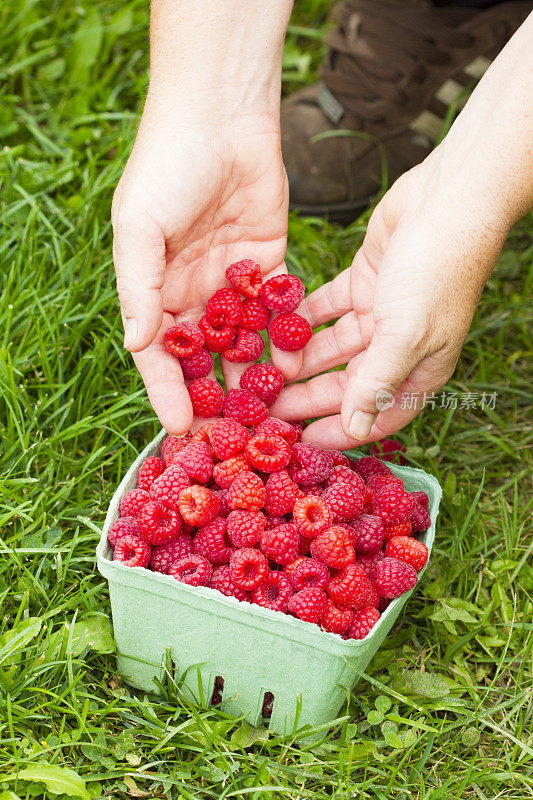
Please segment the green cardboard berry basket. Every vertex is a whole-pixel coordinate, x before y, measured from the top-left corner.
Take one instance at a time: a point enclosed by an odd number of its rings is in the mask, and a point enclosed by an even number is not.
[[[193,588],[170,577],[141,567],[130,568],[112,560],[112,553],[107,541],[108,528],[118,517],[120,497],[135,486],[138,468],[146,457],[157,454],[165,434],[163,430],[143,451],[128,471],[111,500],[97,552],[98,568],[109,584],[119,672],[129,684],[144,690],[158,691],[157,682],[166,682],[169,663],[185,696],[195,702],[209,703],[217,676],[223,680],[221,708],[229,714],[243,717],[253,725],[261,724],[265,695],[273,702],[269,726],[272,731],[281,734],[294,732],[309,724],[314,727],[326,724],[335,718],[347,695],[378,649],[415,589],[392,601],[366,639],[345,641],[339,635],[323,632],[316,626],[279,613],[227,597],[207,587]],[[441,490],[435,478],[421,470],[408,467],[392,466],[393,471],[401,477],[409,491],[422,490],[428,494],[432,524],[422,537],[430,552],[433,544]]]

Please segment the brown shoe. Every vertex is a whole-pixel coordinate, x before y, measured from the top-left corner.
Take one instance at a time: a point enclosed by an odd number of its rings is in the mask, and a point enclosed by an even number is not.
[[[531,1],[504,2],[484,10],[433,6],[422,0],[344,0],[333,11],[338,27],[325,38],[330,49],[321,72],[323,82],[297,92],[282,102],[281,122],[283,155],[289,178],[291,207],[307,215],[325,215],[336,221],[349,222],[401,174],[424,159],[438,141],[449,114],[463,106],[478,80],[533,7]]]

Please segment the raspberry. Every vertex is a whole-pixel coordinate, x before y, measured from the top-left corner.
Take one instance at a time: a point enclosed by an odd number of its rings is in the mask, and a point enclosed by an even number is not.
[[[227,502],[227,496],[228,490],[224,488],[222,489],[212,489],[213,494],[219,499],[220,506],[219,509],[219,516],[227,518],[230,512],[229,506]]]
[[[293,582],[293,577],[294,571],[297,565],[301,562],[308,560],[302,556],[298,556],[292,563],[288,565],[283,568],[283,572],[288,575],[289,579]],[[281,524],[285,524],[285,520],[283,520]]]
[[[303,621],[314,623],[320,622],[326,610],[327,604],[327,598],[323,590],[316,587],[309,587],[301,590],[291,597],[289,601],[288,608],[289,612]]]
[[[209,351],[220,353],[227,349],[232,341],[234,336],[234,327],[223,320],[215,324],[209,321],[206,315],[199,320],[198,326],[202,333],[204,338],[205,346]]]
[[[266,405],[250,391],[241,389],[230,389],[227,393],[223,407],[223,416],[233,418],[247,426],[257,425],[265,419],[268,415],[268,411]]]
[[[334,465],[326,483],[326,488],[329,488],[337,484],[348,484],[356,488],[363,496],[365,492],[365,484],[362,478],[355,472],[345,465]],[[327,452],[331,454],[332,450]]]
[[[334,569],[342,569],[355,561],[355,552],[344,529],[338,526],[334,526],[319,534],[311,543],[311,552],[314,558],[321,560],[328,566]]]
[[[203,346],[198,352],[191,356],[187,357],[181,357],[180,362],[184,378],[187,380],[192,380],[204,377],[210,373],[214,366],[214,360],[212,354]]]
[[[303,431],[306,427],[307,423],[303,421],[292,421],[288,423],[294,430],[296,438],[295,441],[300,442],[301,440]]]
[[[350,564],[330,580],[326,590],[330,598],[339,606],[349,606],[355,608],[360,608],[367,604],[369,595],[369,584],[367,576],[363,568],[358,564]]]
[[[193,549],[194,553],[202,556],[213,564],[223,564],[228,563],[232,554],[233,550],[227,543],[225,539],[226,527],[226,520],[217,517],[209,523],[201,527],[196,534],[193,541]]]
[[[366,607],[355,613],[352,621],[346,633],[346,638],[359,640],[363,639],[367,636],[378,621],[380,617],[380,612],[375,608],[371,606],[366,606]]]
[[[310,484],[312,485],[303,486],[301,490],[304,496],[311,496],[319,498],[324,494],[324,490],[321,484]]]
[[[301,556],[310,555],[310,548],[311,540],[308,538],[300,536],[299,540],[298,551],[298,555]]]
[[[265,529],[271,529],[280,525],[285,524],[288,520],[283,516],[277,516],[267,515]]]
[[[386,543],[396,536],[409,536],[412,532],[412,526],[410,521],[405,522],[392,525],[384,525],[384,542]]]
[[[411,565],[397,559],[397,558],[386,557],[376,565],[375,579],[380,595],[385,598],[394,598],[408,591],[416,585],[417,581],[417,575],[415,570]]]
[[[393,525],[404,522],[408,520],[414,507],[415,501],[402,487],[394,483],[386,485],[375,494],[372,507],[374,515],[379,516],[383,519],[385,525]]]
[[[370,475],[377,473],[382,474],[390,474],[389,468],[380,460],[371,456],[364,456],[355,463],[354,469],[363,479],[366,483]]]
[[[190,486],[190,481],[188,476],[181,466],[173,466],[167,468],[164,473],[155,480],[150,489],[150,498],[160,502],[174,510],[178,510],[178,505],[179,495],[182,490]]]
[[[211,426],[209,430],[209,438],[212,449],[217,458],[221,460],[225,460],[242,452],[249,438],[249,434],[245,427],[235,420],[231,419],[220,419]]]
[[[198,527],[206,525],[210,522],[217,516],[220,504],[218,498],[205,486],[194,485],[183,490],[180,495],[179,500],[179,511],[183,519],[191,525]]]
[[[236,330],[234,338],[227,349],[223,351],[222,356],[228,361],[235,363],[244,363],[257,360],[262,355],[265,345],[263,339],[257,331],[247,329],[239,326]]]
[[[299,591],[304,588],[315,587],[322,589],[326,588],[330,579],[329,571],[325,564],[313,558],[300,558],[287,567],[290,580],[295,590]]]
[[[386,557],[393,557],[410,565],[418,572],[424,567],[428,559],[428,549],[424,543],[411,537],[395,536],[388,543],[385,550]]]
[[[262,330],[266,328],[270,320],[271,314],[269,310],[259,298],[248,298],[243,301],[242,306],[241,323],[242,327],[252,330]]]
[[[213,570],[209,561],[201,556],[192,554],[184,556],[173,563],[169,570],[168,574],[177,580],[192,586],[208,586],[211,580]]]
[[[297,432],[291,424],[275,417],[269,417],[256,426],[255,433],[258,434],[269,434],[282,437],[291,446],[297,442]]]
[[[207,422],[202,425],[191,437],[191,443],[200,442],[206,444],[210,444],[209,435],[211,428],[215,423],[213,422]]]
[[[293,562],[298,555],[299,535],[294,525],[286,523],[275,528],[264,531],[261,537],[261,549],[265,555],[277,564],[284,566]]]
[[[353,521],[352,526],[356,536],[355,541],[355,548],[357,553],[371,553],[382,549],[384,534],[384,527],[382,518],[365,514],[361,514],[358,518]]]
[[[285,467],[289,462],[291,455],[289,446],[283,438],[266,434],[257,434],[250,439],[246,445],[244,453],[246,459],[256,470],[268,473],[276,472]]]
[[[334,522],[348,522],[354,520],[357,515],[362,511],[364,503],[362,494],[352,485],[348,484],[336,483],[325,491],[322,496],[330,508]]]
[[[167,466],[171,466],[174,456],[190,442],[191,437],[190,432],[183,437],[167,436],[162,443],[160,457],[166,462]]]
[[[227,533],[230,540],[233,545],[238,548],[249,547],[254,547],[259,541],[266,525],[266,519],[263,513],[256,511],[235,510],[230,513],[227,520]]]
[[[298,443],[292,446],[291,455],[291,460],[289,468],[289,473],[292,479],[299,485],[309,485],[319,483],[327,480],[332,470],[332,460],[330,455],[325,451],[314,445],[305,443]]]
[[[422,532],[431,526],[431,518],[427,510],[417,503],[411,513],[410,521],[411,521],[412,530],[416,532]]]
[[[229,489],[227,498],[229,506],[233,510],[242,509],[250,511],[258,511],[264,506],[266,493],[265,488],[260,478],[255,474],[248,471],[239,473],[232,483]]]
[[[249,471],[249,465],[244,456],[238,455],[217,463],[214,467],[213,472],[213,476],[218,485],[224,488],[229,488],[236,477],[243,471]]]
[[[204,336],[202,331],[199,326],[189,322],[181,322],[165,330],[164,339],[165,346],[168,352],[177,357],[189,357],[199,352],[204,343]]]
[[[366,486],[366,490],[364,496],[364,505],[363,509],[365,513],[372,514],[372,508],[374,496],[374,492]]]
[[[353,473],[352,465],[351,467],[352,462],[345,454],[340,451],[336,450],[328,450],[327,452],[331,455],[333,466],[340,466],[347,467]],[[343,482],[349,482],[348,480]]]
[[[317,535],[331,526],[332,518],[331,512],[327,502],[320,497],[310,496],[297,499],[293,511],[293,519],[300,534],[305,537],[313,538]]]
[[[265,511],[272,516],[280,516],[292,512],[296,501],[299,495],[299,489],[296,483],[291,480],[287,471],[283,470],[270,475],[265,486],[266,495],[265,502]]]
[[[208,483],[213,474],[213,468],[214,464],[212,454],[209,446],[202,442],[195,442],[189,444],[176,455],[173,461],[173,465],[181,466],[191,480],[204,484]]]
[[[249,593],[237,586],[233,581],[230,574],[230,569],[229,565],[225,565],[217,568],[214,572],[211,580],[210,587],[217,590],[226,596],[234,597],[240,601],[245,601],[250,602],[251,599]]]
[[[218,382],[209,378],[204,377],[194,380],[189,384],[188,389],[193,409],[194,414],[202,418],[215,416],[221,412],[224,401],[224,391]]]
[[[253,393],[268,406],[272,405],[276,399],[284,384],[284,378],[282,372],[277,368],[271,365],[263,364],[254,364],[246,369],[240,379],[240,387]]]
[[[162,459],[155,457],[149,457],[144,460],[139,469],[137,477],[137,488],[147,491],[151,488],[150,487],[157,477],[163,473],[166,468],[166,464]]]
[[[343,529],[346,533],[350,542],[355,550],[356,540],[356,535],[352,525],[347,523],[339,522],[340,523],[335,523],[335,527],[339,527]]]
[[[371,449],[371,455],[381,458],[386,461],[401,464],[406,464],[407,462],[403,455],[406,451],[405,446],[400,442],[391,438],[372,443]]]
[[[403,481],[392,473],[386,474],[375,473],[377,474],[370,475],[367,482],[367,486],[375,493],[380,490],[385,486],[392,483],[395,483],[403,488]]]
[[[240,588],[248,591],[256,588],[266,580],[268,573],[268,563],[265,555],[257,550],[249,548],[243,548],[235,551],[231,557],[230,564],[230,575],[234,583]]]
[[[119,513],[121,517],[129,516],[137,518],[144,505],[150,500],[150,496],[147,491],[139,489],[135,489],[125,493],[120,502],[119,509]]]
[[[307,320],[294,313],[289,313],[285,314],[281,314],[270,323],[268,329],[271,342],[274,346],[281,350],[290,352],[300,350],[305,346],[312,336],[312,330]]]
[[[261,297],[266,307],[271,310],[277,312],[290,312],[295,310],[303,299],[305,293],[305,289],[304,285],[300,279],[292,275],[285,274],[275,276],[267,280],[264,284],[261,290]]]
[[[152,548],[150,562],[150,567],[153,571],[167,574],[170,568],[174,562],[186,555],[192,554],[193,550],[193,542],[190,533],[180,533],[174,541],[168,544],[158,545]]]
[[[375,580],[368,578],[368,592],[367,605],[379,608],[379,604],[381,599]]]
[[[427,510],[429,509],[429,498],[427,494],[423,491],[416,491],[411,493],[411,496],[415,499],[415,503],[423,508]]]
[[[384,555],[382,551],[376,551],[376,552],[357,556],[357,562],[364,570],[369,578],[370,579],[375,580],[377,564],[384,559]]]
[[[118,540],[114,551],[113,560],[118,561],[129,567],[147,567],[149,562],[151,549],[147,542],[138,536],[127,534]]]
[[[290,580],[283,572],[277,571],[269,571],[265,581],[259,586],[252,591],[252,601],[258,605],[273,610],[283,612],[287,611],[289,601],[293,593],[293,591]]]
[[[177,512],[157,501],[150,500],[143,506],[137,520],[139,534],[149,545],[157,545],[169,543],[175,539],[179,533],[181,528],[181,521]]]
[[[234,326],[238,325],[241,319],[242,308],[242,304],[239,296],[235,290],[228,288],[224,288],[216,291],[206,304],[206,311],[205,315],[211,324],[217,325],[224,323]]]
[[[119,539],[126,535],[137,536],[138,532],[136,519],[132,515],[119,518],[113,522],[109,529],[107,536],[108,541],[111,546],[114,547]]]
[[[339,634],[343,634],[347,630],[351,623],[353,618],[353,611],[349,608],[338,608],[328,597],[326,604],[326,609],[321,621],[321,625],[322,629],[328,632]]]
[[[258,296],[261,290],[262,282],[261,270],[259,265],[250,259],[244,259],[240,261],[232,264],[226,269],[226,278],[236,290],[246,297],[253,298]]]

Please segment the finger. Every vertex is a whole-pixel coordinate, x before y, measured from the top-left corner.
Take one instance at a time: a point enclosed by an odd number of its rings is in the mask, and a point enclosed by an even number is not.
[[[299,307],[298,312],[309,321],[310,325],[314,328],[349,312],[353,307],[350,289],[350,269],[345,269],[331,281],[323,285],[303,300]]]
[[[320,416],[339,413],[347,382],[347,377],[345,371],[337,371],[328,374],[320,375],[309,381],[290,385],[284,388],[270,409],[270,415],[288,420],[300,420]]]

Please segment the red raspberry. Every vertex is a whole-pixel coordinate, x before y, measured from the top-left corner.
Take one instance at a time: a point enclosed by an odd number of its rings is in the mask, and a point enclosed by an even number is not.
[[[206,444],[202,442],[195,442],[189,444],[174,457],[173,464],[177,466],[181,466],[191,480],[204,484],[209,482],[213,474],[213,469],[214,463],[210,447]]]
[[[324,563],[313,558],[299,558],[286,568],[288,575],[295,590],[299,591],[304,588],[315,587],[322,589],[326,588],[330,579],[330,574],[328,569]]]
[[[356,488],[364,497],[365,489],[365,484],[361,476],[345,465],[334,465],[326,483],[326,488],[329,488],[337,484],[348,484]],[[331,454],[332,450],[327,452]]]
[[[229,506],[233,510],[242,509],[250,511],[258,511],[264,507],[266,493],[264,485],[259,477],[255,474],[248,471],[239,473],[232,483],[229,489],[227,498]]]
[[[381,596],[385,598],[394,598],[408,591],[416,585],[417,581],[417,574],[415,569],[409,564],[407,564],[395,558],[386,557],[376,565],[375,579],[378,590]]]
[[[212,354],[203,346],[198,352],[191,356],[187,357],[181,357],[180,362],[184,378],[187,380],[192,380],[204,377],[210,373],[214,366],[214,360]]]
[[[352,621],[354,612],[349,608],[338,608],[328,597],[326,605],[326,609],[321,621],[321,625],[322,629],[328,632],[339,634],[343,634],[348,628]]]
[[[226,528],[226,520],[219,517],[217,517],[209,523],[199,528],[193,540],[193,547],[194,553],[202,556],[213,564],[222,564],[229,563],[233,550],[228,544],[225,538]]]
[[[259,265],[250,259],[245,259],[232,264],[226,269],[226,278],[236,290],[246,297],[253,298],[257,297],[261,291],[262,281],[261,270]]]
[[[259,541],[265,529],[266,523],[266,518],[262,512],[256,511],[235,510],[230,513],[227,520],[227,533],[230,540],[233,545],[238,548],[249,547],[254,547]]]
[[[379,604],[381,599],[375,580],[369,578],[368,581],[369,586],[367,604],[376,608],[379,608]]]
[[[135,518],[131,516],[126,516],[119,518],[113,522],[109,529],[107,536],[108,541],[111,546],[114,547],[119,539],[126,535],[138,536],[137,522]]]
[[[431,518],[427,510],[417,503],[411,514],[410,520],[411,522],[412,530],[416,532],[422,532],[431,526]]]
[[[293,519],[300,534],[305,537],[309,538],[313,538],[318,534],[330,527],[332,522],[332,515],[327,502],[320,497],[310,496],[297,499],[293,511]]]
[[[218,485],[224,488],[229,488],[236,477],[244,471],[249,471],[249,464],[242,455],[238,455],[217,463],[214,467],[213,476]]]
[[[396,536],[409,536],[412,532],[412,526],[410,521],[405,522],[392,525],[384,525],[384,542],[386,543]]]
[[[166,462],[167,466],[170,466],[175,455],[189,443],[192,435],[189,433],[183,437],[167,436],[162,443],[160,457]]]
[[[369,584],[367,576],[363,568],[358,564],[350,564],[330,580],[326,590],[330,598],[339,606],[349,606],[355,608],[360,608],[367,604],[369,595]]]
[[[386,438],[372,444],[371,449],[371,455],[381,458],[386,461],[401,464],[406,464],[407,462],[403,455],[406,451],[406,447],[400,442],[394,439]]]
[[[223,411],[223,416],[233,418],[247,426],[257,425],[265,419],[268,415],[268,411],[266,405],[252,393],[247,390],[239,389],[229,389],[224,402]]]
[[[341,466],[346,467],[351,471],[349,472],[353,472],[352,462],[345,454],[340,451],[336,450],[328,450],[327,452],[331,455],[333,466]],[[349,482],[348,480],[343,482]]]
[[[242,548],[235,551],[232,556],[230,562],[230,574],[233,581],[239,588],[249,591],[255,589],[266,580],[268,573],[268,563],[265,555],[257,550],[249,548]]]
[[[325,451],[314,445],[305,443],[298,443],[292,446],[291,455],[291,460],[289,468],[289,473],[292,479],[299,485],[309,485],[319,483],[327,480],[332,470],[332,460],[330,455]]]
[[[218,459],[223,460],[230,458],[242,452],[249,439],[249,434],[245,427],[234,419],[221,419],[211,425],[209,432],[209,439],[214,453]]]
[[[319,624],[327,608],[327,598],[323,590],[316,587],[309,587],[303,589],[291,597],[289,601],[288,608],[289,612],[303,621]]]
[[[149,457],[144,460],[139,469],[137,477],[137,488],[148,491],[154,480],[166,470],[166,464],[162,459],[155,457]]]
[[[164,473],[155,480],[150,489],[150,498],[160,502],[174,510],[178,510],[179,493],[190,485],[190,481],[185,471],[179,466],[173,466],[167,468]]]
[[[238,325],[241,319],[242,309],[241,299],[235,290],[228,288],[224,288],[216,291],[206,304],[206,318],[213,324],[217,325],[224,323],[234,326]]]
[[[191,443],[199,442],[210,445],[209,433],[212,426],[216,423],[212,422],[204,423],[192,436]]]
[[[150,567],[153,571],[167,574],[170,568],[174,562],[186,555],[192,554],[193,550],[192,536],[188,533],[180,533],[176,539],[170,543],[153,547],[151,552]]]
[[[239,326],[236,330],[234,338],[227,349],[223,351],[222,356],[228,361],[235,363],[244,363],[257,360],[262,355],[265,345],[263,340],[257,331],[247,329]]]
[[[364,503],[362,494],[352,485],[348,484],[336,483],[323,493],[322,498],[327,503],[330,508],[334,522],[348,522],[354,520],[357,515],[362,511]]]
[[[242,327],[252,330],[264,330],[268,325],[271,314],[269,310],[259,298],[248,298],[243,301],[242,306],[241,323]]]
[[[165,330],[164,341],[166,349],[173,355],[177,357],[189,357],[200,351],[204,343],[204,336],[199,326],[189,322],[181,322]]]
[[[427,510],[429,509],[429,498],[427,494],[423,491],[416,491],[411,493],[411,496],[415,499],[415,503],[423,508]]]
[[[374,496],[374,492],[366,486],[366,490],[364,496],[364,505],[363,509],[364,513],[372,514],[372,508]]]
[[[256,434],[250,439],[246,445],[244,453],[246,460],[257,470],[266,473],[271,473],[276,472],[285,467],[288,463],[290,459],[290,448],[283,438],[266,434]]]
[[[310,485],[302,486],[301,491],[304,496],[311,496],[319,498],[323,495],[325,490],[321,484],[314,484]]]
[[[151,549],[147,542],[138,536],[128,534],[123,536],[117,541],[113,556],[113,561],[118,561],[129,567],[147,567],[149,562]]]
[[[266,307],[272,311],[281,312],[290,312],[295,310],[303,299],[305,293],[305,289],[304,285],[300,279],[292,275],[285,274],[275,276],[267,280],[264,284],[261,291],[261,297]]]
[[[150,499],[150,495],[145,490],[135,489],[125,493],[120,502],[119,509],[119,513],[121,517],[129,516],[137,518],[142,508]]]
[[[366,607],[356,612],[350,625],[346,633],[346,638],[358,640],[363,639],[368,635],[380,618],[380,612],[375,608],[371,606],[366,606]]]
[[[366,514],[362,514],[352,522],[352,527],[355,533],[355,548],[357,553],[371,553],[382,549],[383,544],[384,534],[384,527],[382,518]]]
[[[266,520],[266,524],[265,529],[271,529],[280,525],[284,524],[288,521],[285,516],[277,516],[267,515]]]
[[[194,485],[183,490],[180,495],[179,500],[179,511],[183,519],[191,525],[198,527],[206,525],[216,517],[218,513],[220,504],[218,498],[205,486]]]
[[[229,565],[225,565],[217,568],[214,572],[211,580],[210,587],[217,590],[226,596],[234,597],[240,601],[245,601],[250,602],[251,600],[249,593],[237,586],[233,581],[230,574],[230,569]]]
[[[410,565],[418,572],[424,567],[428,559],[428,549],[424,543],[411,537],[395,536],[388,543],[385,550],[386,557],[393,557]]]
[[[202,333],[204,338],[205,346],[211,352],[221,353],[228,348],[233,339],[235,330],[233,326],[224,321],[216,324],[210,322],[205,314],[199,321],[198,326]]]
[[[269,417],[256,426],[255,433],[258,434],[268,434],[278,436],[285,439],[291,448],[297,441],[297,432],[291,424],[287,422],[274,417]]]
[[[329,567],[336,569],[342,569],[355,561],[355,552],[344,529],[338,526],[334,526],[319,534],[311,543],[311,552],[314,558],[321,560]]]
[[[173,563],[169,570],[168,574],[179,581],[192,586],[208,586],[211,580],[213,570],[209,561],[201,556],[192,554],[184,556]]]
[[[137,520],[139,537],[140,535],[148,544],[153,545],[165,544],[175,540],[180,531],[181,527],[181,521],[177,512],[159,502],[150,500],[143,506]]]
[[[370,579],[375,580],[377,564],[384,559],[384,555],[382,551],[376,551],[376,552],[367,554],[357,555],[357,562],[364,570],[369,578]]]
[[[355,470],[363,479],[366,483],[371,474],[390,474],[389,468],[380,460],[371,456],[364,456],[355,463]]]
[[[401,479],[391,473],[389,474],[374,474],[369,476],[367,486],[375,493],[388,484],[395,483],[403,488],[403,483]]]
[[[268,329],[271,342],[274,346],[281,350],[290,352],[301,350],[308,342],[311,338],[312,334],[312,330],[307,320],[294,313],[288,313],[286,314],[281,314],[270,323]]]
[[[351,524],[339,522],[340,523],[335,523],[335,527],[339,527],[343,529],[346,533],[350,542],[355,549],[356,539],[356,535],[354,530]]]
[[[289,579],[293,582],[292,577],[294,573],[295,568],[300,562],[308,560],[302,556],[298,556],[292,563],[288,565],[283,568],[283,572],[288,575]],[[281,520],[283,521],[279,524],[285,524],[285,520]]]
[[[209,378],[204,377],[192,381],[188,387],[194,414],[202,418],[215,416],[221,412],[224,401],[224,391],[218,382]]]
[[[213,487],[212,492],[219,500],[220,505],[219,510],[219,516],[227,518],[230,512],[229,506],[227,502],[227,496],[228,490],[224,488],[225,489],[214,489]]]
[[[299,556],[310,555],[310,548],[311,540],[308,538],[300,536],[299,540],[298,551]]]
[[[291,583],[287,576],[281,571],[269,571],[265,581],[259,586],[252,591],[252,601],[258,605],[275,611],[286,612],[287,610],[289,601],[293,593]]]
[[[394,483],[385,486],[375,493],[372,507],[374,515],[379,516],[383,519],[385,525],[394,525],[409,520],[412,511],[414,507],[415,501],[409,494],[405,492],[404,488]]]
[[[286,523],[273,529],[265,530],[261,537],[261,549],[265,555],[277,564],[284,566],[293,562],[298,554],[299,535],[294,525]]]
[[[246,369],[240,379],[240,387],[253,393],[268,406],[272,405],[276,399],[284,384],[284,378],[282,372],[277,368],[271,365],[263,364],[254,364]]]
[[[390,604],[392,602],[392,598],[382,598],[380,597],[379,606],[378,604],[378,609],[382,614]]]
[[[296,437],[295,441],[300,442],[301,440],[303,431],[308,424],[304,421],[292,421],[288,423],[294,429]]]
[[[297,484],[292,481],[287,471],[282,470],[270,475],[266,483],[265,490],[266,490],[265,511],[272,516],[280,516],[292,512],[296,501],[300,493]]]

